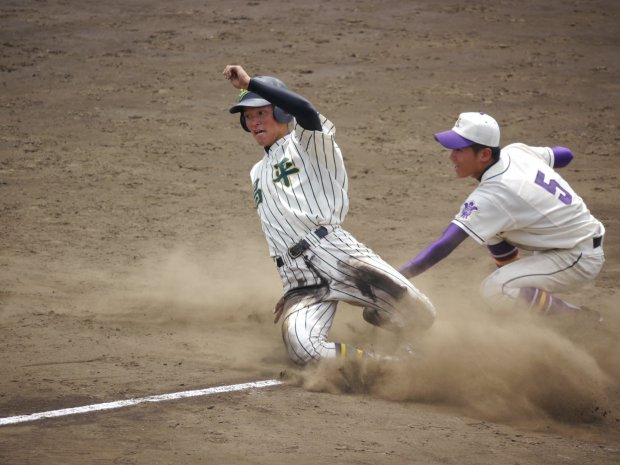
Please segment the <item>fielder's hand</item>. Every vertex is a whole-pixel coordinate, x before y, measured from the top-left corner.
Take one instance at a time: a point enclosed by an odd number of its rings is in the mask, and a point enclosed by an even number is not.
[[[247,89],[249,85],[250,81],[250,77],[242,67],[238,65],[228,65],[223,72],[223,74],[227,80],[229,80],[234,87],[238,89]]]
[[[274,319],[274,324],[278,322],[282,315],[284,311],[284,305],[285,299],[283,295],[276,304],[274,311],[275,318]]]

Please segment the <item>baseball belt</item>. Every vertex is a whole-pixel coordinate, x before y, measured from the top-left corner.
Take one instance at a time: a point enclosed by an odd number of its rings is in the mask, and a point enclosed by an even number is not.
[[[288,255],[293,259],[295,259],[302,255],[311,245],[304,239],[302,239],[298,242],[292,246],[288,249]],[[319,239],[323,239],[329,233],[328,229],[323,226],[321,226],[315,230],[314,233]],[[282,267],[285,263],[281,257],[276,257],[276,264],[278,268]]]
[[[602,244],[603,236],[593,237],[593,248],[597,248],[601,246]]]

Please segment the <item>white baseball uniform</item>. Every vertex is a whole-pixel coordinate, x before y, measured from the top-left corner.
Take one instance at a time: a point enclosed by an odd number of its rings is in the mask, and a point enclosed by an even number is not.
[[[478,186],[469,196],[452,222],[461,228],[480,244],[491,245],[504,241],[524,250],[533,251],[532,255],[520,259],[500,268],[484,280],[481,286],[482,295],[489,299],[508,297],[516,299],[521,288],[535,288],[550,292],[564,291],[592,280],[599,274],[604,262],[602,240],[605,230],[603,224],[593,217],[584,202],[552,167],[554,163],[554,152],[548,147],[532,147],[520,143],[509,145],[502,149],[499,161],[490,167],[483,175]]]
[[[396,270],[340,226],[348,210],[348,179],[341,152],[334,138],[336,130],[331,121],[320,115],[321,131],[307,130],[294,122],[294,130],[272,145],[251,171],[251,178],[257,210],[268,244],[270,254],[277,263],[285,293],[285,312],[283,316],[282,334],[290,358],[297,363],[304,364],[316,359],[346,355],[346,345],[327,341],[328,332],[332,326],[338,301],[344,301],[364,308],[363,317],[370,323],[391,328],[416,328],[425,329],[431,326],[435,316],[435,310],[430,300]]]

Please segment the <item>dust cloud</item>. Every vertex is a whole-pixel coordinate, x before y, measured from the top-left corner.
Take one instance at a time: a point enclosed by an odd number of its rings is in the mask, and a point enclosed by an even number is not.
[[[281,294],[281,285],[275,267],[264,253],[264,245],[254,247],[256,252],[240,251],[230,246],[208,253],[197,251],[188,247],[179,247],[158,256],[151,257],[122,277],[110,277],[106,291],[106,300],[115,304],[108,304],[105,313],[118,316],[145,315],[152,319],[173,320],[179,323],[206,323],[230,322],[248,319],[261,322],[271,320],[271,311]],[[115,291],[112,296],[109,289],[113,287]]]
[[[493,314],[473,299],[467,302],[443,294],[436,323],[425,335],[413,341],[418,357],[387,361],[366,360],[347,363],[327,361],[302,369],[287,361],[278,326],[272,324],[272,309],[281,292],[281,284],[272,263],[264,256],[262,244],[256,244],[244,252],[227,247],[207,255],[180,247],[163,256],[144,263],[132,276],[125,277],[116,297],[115,318],[129,320],[147,319],[171,328],[191,328],[185,337],[197,341],[212,337],[231,360],[229,367],[249,372],[259,370],[273,374],[285,369],[287,376],[286,381],[309,390],[336,393],[362,393],[397,402],[410,401],[449,407],[479,418],[501,422],[548,419],[571,424],[599,421],[608,414],[607,394],[620,386],[620,372],[615,355],[620,347],[616,332],[580,327],[567,329],[527,314]],[[359,308],[347,309],[347,305],[340,304],[336,320],[345,321],[340,327],[336,323],[329,338],[366,347],[373,344],[380,348],[384,340],[392,341],[385,331],[373,328],[363,322]]]
[[[291,375],[291,382],[314,391],[363,393],[394,401],[413,401],[460,409],[464,414],[492,421],[512,422],[550,420],[568,424],[597,422],[609,414],[607,394],[620,386],[618,374],[608,363],[609,359],[574,337],[571,331],[584,332],[585,328],[561,329],[541,318],[528,315],[497,315],[484,308],[476,308],[475,303],[453,302],[449,308],[442,308],[434,327],[416,343],[417,357],[403,357],[394,361],[365,360],[345,363],[328,361]],[[618,352],[618,339],[610,333],[598,333],[597,345],[606,345],[606,354]]]

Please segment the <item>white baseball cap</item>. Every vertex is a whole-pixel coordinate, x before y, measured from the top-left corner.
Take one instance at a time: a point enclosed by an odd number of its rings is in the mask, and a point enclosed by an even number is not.
[[[495,119],[485,113],[479,112],[466,112],[460,114],[459,117],[451,130],[438,133],[434,135],[435,139],[443,146],[449,149],[461,149],[472,145],[475,143],[490,147],[499,147],[500,141],[500,131],[499,126]]]

